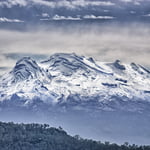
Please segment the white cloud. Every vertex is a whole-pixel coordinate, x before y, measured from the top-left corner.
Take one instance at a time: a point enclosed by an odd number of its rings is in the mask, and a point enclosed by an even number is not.
[[[133,0],[121,0],[119,1],[128,2],[133,2]]]
[[[81,20],[81,19],[78,15],[77,17],[67,16],[60,16],[56,14],[56,15],[51,18],[43,18],[39,20],[44,21],[58,20]]]
[[[98,1],[94,0],[92,1],[88,0],[90,1],[84,0],[75,0],[71,1],[65,0],[54,1],[38,0],[27,0],[29,1],[25,0],[6,0],[8,1],[4,1],[0,2],[0,6],[6,6],[10,8],[11,7],[15,5],[26,6],[26,5],[30,5],[31,3],[36,5],[37,4],[47,6],[52,8],[56,8],[65,7],[69,9],[74,9],[80,7],[95,6],[111,6],[115,5],[115,4],[109,1],[105,2],[107,1]]]
[[[144,1],[142,0],[121,0],[119,1],[128,2],[136,2],[134,3],[139,2]]]
[[[50,21],[52,19],[46,18],[41,18],[40,21]]]
[[[102,10],[105,12],[110,12],[110,10]]]
[[[80,17],[76,17],[66,16],[68,17],[64,16],[60,16],[56,14],[52,19],[53,20],[81,20]]]
[[[42,13],[42,17],[49,17],[49,14],[45,13]]]
[[[20,22],[24,22],[24,21],[17,19],[9,19],[5,17],[1,17],[0,20],[0,22],[14,22],[19,23]]]
[[[133,3],[135,5],[140,5],[140,3],[144,0],[119,0],[126,3]]]
[[[56,2],[49,1],[41,0],[32,0],[30,1],[34,3],[32,4],[37,4],[44,5],[49,7],[53,7],[51,8],[55,7],[55,4]]]
[[[130,11],[131,14],[136,14],[136,11]]]
[[[107,1],[108,2],[102,1],[93,1],[79,0],[75,0],[71,1],[63,0],[54,2],[50,1],[38,0],[31,0],[35,3],[38,3],[44,5],[52,7],[65,7],[73,9],[73,8],[80,7],[86,7],[91,5],[92,6],[110,6],[115,5],[114,3]]]
[[[22,6],[26,6],[27,5],[27,1],[25,0],[5,0],[7,1],[2,1],[0,2],[0,6],[3,6],[1,7],[5,6],[9,8],[11,8],[13,6],[17,5]]]
[[[76,20],[91,19],[113,19],[116,17],[110,16],[102,16],[88,15],[83,16],[83,18],[80,17],[82,16],[71,17],[73,16],[61,16],[57,14],[55,15],[51,18],[43,18],[39,20],[46,20],[44,21],[48,20],[46,21],[51,20]],[[46,14],[45,16],[47,16]]]
[[[81,7],[94,6],[109,6],[116,5],[114,3],[107,1],[108,2],[102,1],[91,1],[79,0],[75,0],[77,1],[73,1],[70,3],[70,7]]]
[[[7,1],[13,5],[27,6],[25,5],[27,5],[27,1],[25,0],[9,0]]]
[[[15,64],[16,63],[15,60],[14,60],[10,58],[5,57],[4,55],[0,55],[0,75],[4,74],[7,70],[7,69],[12,68]]]
[[[100,16],[90,15],[86,15],[82,18],[87,19],[114,19],[114,17],[112,16]]]
[[[147,15],[143,15],[146,17],[150,17],[150,14],[145,14]]]

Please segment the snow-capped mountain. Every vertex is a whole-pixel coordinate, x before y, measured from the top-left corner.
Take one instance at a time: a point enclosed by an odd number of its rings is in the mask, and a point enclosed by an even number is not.
[[[11,71],[3,75],[0,79],[0,117],[3,121],[30,122],[45,122],[57,127],[60,125],[72,135],[78,134],[83,137],[120,143],[127,141],[131,143],[149,144],[150,130],[149,131],[150,113],[150,71],[141,66],[134,63],[129,64],[125,64],[118,60],[114,62],[102,62],[96,61],[92,58],[88,58],[83,56],[78,56],[75,54],[70,54],[58,53],[49,57],[49,59],[38,62],[29,57],[25,57],[19,60]]]
[[[0,98],[1,102],[7,101],[11,101],[14,99],[18,99],[23,102],[23,105],[26,106],[30,105],[38,99],[47,105],[48,104],[57,105],[61,105],[68,104],[73,106],[77,106],[88,105],[87,107],[96,103],[97,107],[98,108],[106,110],[113,110],[114,106],[118,106],[118,101],[126,103],[138,103],[136,102],[149,103],[150,101],[150,71],[146,69],[142,66],[134,63],[128,64],[123,64],[118,60],[112,63],[94,61],[94,58],[89,58],[82,56],[78,56],[75,54],[69,54],[60,53],[52,55],[48,60],[46,60],[38,63],[29,57],[25,57],[18,61],[13,69],[8,73],[3,75],[0,80]],[[128,106],[128,109],[132,111],[138,110],[136,107],[133,109]]]

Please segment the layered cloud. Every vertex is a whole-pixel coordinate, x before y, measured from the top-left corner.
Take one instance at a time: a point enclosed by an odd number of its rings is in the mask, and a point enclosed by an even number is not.
[[[90,15],[86,15],[82,18],[87,19],[114,19],[114,17],[112,16],[100,16]]]
[[[43,21],[46,20],[44,21],[58,20],[72,20],[76,21],[88,19],[93,19],[91,20],[95,19],[99,19],[106,20],[113,19],[116,17],[110,16],[97,16],[90,14],[92,15],[86,15],[82,16],[78,15],[76,17],[68,16],[61,16],[57,14],[52,17],[51,18],[48,14],[44,13],[44,16],[42,13],[42,17],[44,17],[39,20]]]
[[[105,0],[107,1],[101,0],[0,0],[0,12],[1,22],[7,21],[9,22],[11,18],[19,19],[23,20],[27,22],[32,22],[42,20],[69,20],[90,19],[103,19],[108,20],[115,19],[115,21],[139,21],[139,22],[149,18],[144,16],[150,13],[150,1],[144,0],[143,1],[139,0]],[[9,8],[11,9],[6,9]]]
[[[68,16],[60,16],[56,14],[52,19],[53,20],[81,20],[80,17],[76,17]]]
[[[150,17],[150,14],[145,14],[147,15],[143,15],[146,17]]]
[[[102,1],[92,0],[94,1],[86,0],[75,0],[71,1],[65,0],[54,1],[38,0],[27,0],[29,1],[25,0],[8,0],[6,1],[2,1],[0,2],[0,6],[6,6],[10,8],[11,7],[15,5],[25,6],[31,4],[31,3],[33,4],[37,4],[46,6],[54,8],[65,7],[71,9],[77,8],[80,7],[95,6],[109,6],[116,5],[110,1]]]
[[[11,22],[9,23],[13,22],[17,23],[24,22],[24,21],[17,19],[9,19],[5,17],[1,17],[0,20],[0,22]]]
[[[140,5],[142,1],[143,3],[143,0],[119,0],[122,2],[129,3],[133,3],[135,5]]]
[[[140,3],[144,0],[118,0],[118,2],[116,1],[111,1],[113,0],[108,1],[108,0],[107,1],[103,0],[74,0],[70,1],[66,0],[56,0],[58,1],[52,0],[49,1],[45,0],[1,0],[0,2],[0,6],[4,7],[5,6],[9,8],[10,8],[17,5],[21,6],[40,5],[41,5],[53,8],[57,8],[64,7],[71,9],[80,8],[80,7],[97,6],[113,6],[120,2],[127,3],[132,3],[136,5],[140,5]]]
[[[3,0],[1,1],[0,2],[0,6],[4,7],[5,6],[9,8],[10,8],[17,5],[22,6],[26,6],[27,5],[27,1],[25,0]]]
[[[97,16],[90,14],[92,15],[86,15],[82,16],[78,15],[76,17],[68,16],[61,16],[57,14],[52,17],[51,18],[48,14],[44,13],[44,16],[42,13],[42,17],[44,17],[40,19],[41,21],[46,20],[44,21],[48,20],[46,21],[57,20],[72,20],[77,21],[87,19],[101,19],[105,20],[109,19],[113,19],[116,17],[110,16]]]
[[[61,20],[75,20],[73,21],[79,20],[83,20],[79,17],[81,16],[74,17],[70,16],[61,16],[56,14],[56,16],[55,14],[52,18],[48,16],[47,17],[45,16],[39,20],[44,21],[49,21],[56,20],[54,21]]]

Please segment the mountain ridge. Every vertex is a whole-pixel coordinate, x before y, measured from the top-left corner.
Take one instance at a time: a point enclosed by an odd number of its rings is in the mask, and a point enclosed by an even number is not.
[[[78,56],[75,54],[58,53],[53,55],[47,60],[38,63],[29,57],[25,57],[18,61],[12,71],[0,78],[0,94],[1,102],[5,100],[11,100],[15,95],[21,99],[26,101],[25,104],[31,104],[34,99],[41,99],[44,103],[49,104],[60,104],[69,102],[71,97],[71,101],[79,101],[79,106],[81,102],[82,103],[96,101],[97,104],[104,103],[108,103],[111,101],[118,101],[118,100],[132,102],[137,101],[141,101],[150,102],[149,98],[150,80],[150,75],[149,71],[140,65],[136,65],[135,63],[127,64],[122,64],[120,60],[117,60],[113,63],[95,62],[93,58],[89,58],[82,56]]]

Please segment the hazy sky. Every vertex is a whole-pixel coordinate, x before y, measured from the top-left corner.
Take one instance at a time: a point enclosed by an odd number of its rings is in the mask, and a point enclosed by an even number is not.
[[[124,62],[134,62],[149,67],[150,65],[149,59],[150,57],[150,30],[149,26],[138,24],[127,25],[121,26],[122,25],[100,26],[83,26],[62,28],[54,28],[46,29],[43,27],[33,30],[29,30],[25,32],[8,30],[0,30],[0,60],[1,74],[8,67],[13,67],[18,59],[24,56],[30,55],[34,58],[42,58],[40,59],[48,58],[51,54],[56,53],[62,52],[66,53],[70,53],[74,52],[79,55],[91,56],[97,60],[102,61],[115,61],[117,58]]]

